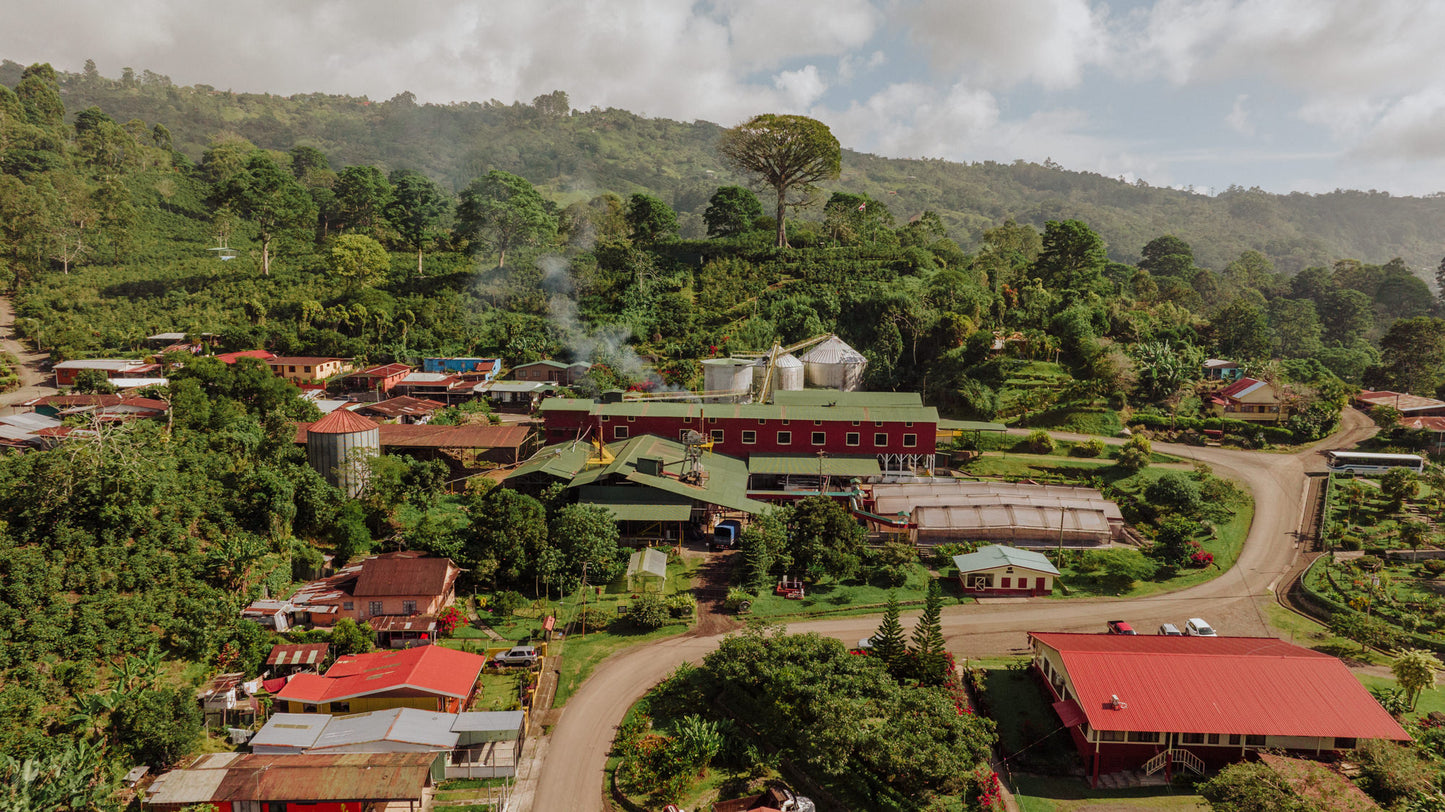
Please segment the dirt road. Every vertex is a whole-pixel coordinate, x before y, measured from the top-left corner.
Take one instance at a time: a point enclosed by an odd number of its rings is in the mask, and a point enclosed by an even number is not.
[[[20,388],[0,395],[0,406],[6,406],[50,394],[55,394],[58,390],[47,384],[51,377],[40,370],[41,363],[47,358],[46,354],[33,351],[17,340],[13,329],[14,316],[12,304],[8,297],[0,297],[0,349],[15,356],[21,363],[18,373],[23,384]]]
[[[1203,462],[1251,490],[1255,503],[1255,516],[1240,557],[1233,569],[1210,582],[1174,593],[1127,600],[1096,599],[946,607],[944,614],[945,635],[950,649],[960,658],[1024,653],[1027,630],[1096,631],[1110,618],[1124,617],[1146,631],[1164,622],[1181,623],[1190,616],[1203,616],[1228,635],[1261,636],[1271,633],[1262,607],[1273,598],[1272,587],[1289,569],[1299,553],[1298,531],[1304,513],[1308,471],[1324,470],[1322,449],[1349,447],[1373,433],[1374,427],[1364,415],[1347,408],[1339,432],[1326,440],[1294,455],[1155,444],[1160,451]],[[601,664],[567,704],[553,730],[532,809],[542,812],[589,812],[604,809],[604,767],[615,729],[630,705],[681,662],[696,662],[717,646],[723,636],[691,634],[621,651]],[[811,631],[852,642],[876,630],[877,617],[857,617],[791,624],[790,632]]]

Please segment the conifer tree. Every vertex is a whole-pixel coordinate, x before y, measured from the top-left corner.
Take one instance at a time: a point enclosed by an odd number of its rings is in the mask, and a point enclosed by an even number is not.
[[[945,660],[945,645],[941,623],[942,594],[937,579],[930,581],[923,611],[915,626],[912,637],[920,682],[924,684],[941,684],[944,676]]]
[[[899,667],[907,650],[907,642],[899,619],[900,608],[895,594],[890,594],[886,609],[879,627],[872,639],[872,650],[874,655],[881,659],[895,677],[899,676]]]

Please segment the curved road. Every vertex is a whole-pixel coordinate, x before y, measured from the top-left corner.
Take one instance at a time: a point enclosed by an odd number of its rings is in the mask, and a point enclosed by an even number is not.
[[[1298,553],[1297,533],[1303,517],[1308,484],[1305,472],[1323,470],[1322,449],[1351,447],[1374,432],[1375,426],[1361,413],[1346,409],[1340,430],[1325,441],[1292,455],[1164,444],[1154,446],[1160,451],[1203,462],[1247,487],[1254,496],[1255,516],[1237,564],[1217,579],[1176,592],[1126,600],[1090,599],[1003,604],[972,604],[944,608],[944,632],[950,648],[959,658],[1022,653],[1026,646],[1025,631],[1098,631],[1110,617],[1128,617],[1141,630],[1199,615],[1234,635],[1261,636],[1271,633],[1262,609],[1272,598],[1272,586],[1290,569]],[[532,809],[549,812],[592,812],[603,809],[604,763],[616,729],[627,709],[651,687],[684,661],[697,662],[718,645],[723,636],[684,635],[622,651],[600,664],[565,707],[549,738]],[[876,630],[877,617],[865,616],[789,624],[789,632],[811,631],[852,642]]]

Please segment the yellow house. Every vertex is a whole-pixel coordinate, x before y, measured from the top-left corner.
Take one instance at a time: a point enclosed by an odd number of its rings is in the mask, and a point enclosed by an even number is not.
[[[1250,378],[1243,378],[1216,393],[1211,399],[1215,414],[1223,417],[1254,422],[1275,424],[1283,421],[1288,415],[1288,410],[1277,387],[1271,383]]]
[[[339,658],[324,676],[304,673],[294,676],[276,696],[277,709],[295,713],[323,713],[339,715],[400,708],[409,708],[448,713],[464,712],[473,699],[478,679],[486,661],[484,657],[434,645],[408,649],[349,655]]]
[[[330,357],[276,357],[266,362],[271,368],[274,374],[298,384],[313,384],[322,383],[335,376],[351,371],[353,365],[346,359]]]

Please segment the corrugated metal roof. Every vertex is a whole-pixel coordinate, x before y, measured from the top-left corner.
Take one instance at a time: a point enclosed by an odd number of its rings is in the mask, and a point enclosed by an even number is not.
[[[617,521],[686,521],[691,517],[692,509],[690,500],[671,494],[644,487],[588,486],[579,489],[578,502],[599,505],[611,512]]]
[[[395,596],[443,596],[449,589],[459,572],[450,559],[409,555],[388,554],[377,556],[364,560],[353,594],[358,597]]]
[[[381,446],[388,447],[484,449],[497,448],[518,448],[526,444],[532,432],[528,426],[512,424],[501,425],[475,424],[453,426],[427,424],[423,425],[383,424],[379,427]]]
[[[1246,377],[1231,384],[1218,392],[1220,397],[1237,399],[1252,393],[1264,386],[1269,386],[1266,382]]]
[[[280,644],[273,647],[266,661],[266,665],[278,665],[282,666],[301,665],[319,665],[326,657],[329,650],[329,643],[314,643],[310,644]]]
[[[408,708],[385,710],[331,717],[310,749],[315,750],[388,742],[394,742],[424,746],[440,750],[451,750],[456,744],[459,735],[451,730],[454,720],[453,715]]]
[[[500,712],[466,712],[457,714],[452,729],[460,733],[493,733],[504,734],[508,738],[516,735],[525,721],[524,711],[502,711]]]
[[[377,423],[346,409],[338,409],[303,429],[308,434],[350,434],[371,431],[377,431],[379,427]]]
[[[341,754],[224,754],[202,757],[188,769],[167,773],[153,785],[147,804],[227,803],[234,801],[279,801],[302,802],[339,801],[420,801],[436,755],[432,753],[345,753]]]
[[[301,713],[275,713],[252,738],[249,743],[252,748],[264,747],[269,748],[273,747],[303,750],[313,745],[331,719],[329,715]]]
[[[923,408],[922,394],[911,392],[845,391],[834,389],[818,388],[798,390],[781,390],[773,393],[772,402],[777,405],[794,406],[834,406],[886,408]]]
[[[844,363],[848,364],[861,363],[866,363],[866,359],[857,351],[836,336],[833,336],[810,349],[800,355],[801,360],[806,364],[811,363]]]
[[[1058,576],[1059,572],[1043,554],[1032,551],[998,545],[991,545],[980,548],[974,553],[955,556],[952,560],[961,573],[974,572],[1004,566],[1009,566],[1047,573]]]
[[[81,359],[64,361],[54,365],[52,369],[77,369],[81,370],[88,369],[123,372],[138,366],[143,366],[144,362],[138,359]]]
[[[59,427],[63,425],[61,420],[36,413],[23,413],[19,414],[0,416],[0,424],[9,425],[32,432],[38,431],[43,429]]]
[[[814,455],[798,454],[794,455],[751,455],[747,463],[749,474],[778,475],[818,475],[820,470],[819,458]],[[881,475],[881,468],[875,457],[842,457],[828,456],[823,459],[821,467],[824,475],[842,477],[875,477]]]
[[[595,401],[582,398],[567,398],[557,397],[544,400],[539,408],[543,413],[551,411],[571,411],[590,412],[593,407],[597,405]]]
[[[517,478],[540,473],[569,481],[583,469],[591,453],[591,448],[587,443],[578,441],[568,441],[543,448],[508,475],[508,479]]]
[[[1090,726],[1097,730],[1144,731],[1407,740],[1408,735],[1337,658],[1270,638],[1105,635],[1101,634],[1029,633],[1033,641],[1057,650]],[[1111,697],[1118,696],[1125,707],[1113,708]]]
[[[317,704],[373,694],[408,687],[436,695],[464,698],[469,695],[486,661],[483,657],[440,646],[432,645],[402,650],[348,655],[338,659],[325,676],[304,673],[296,675],[277,696],[278,700]]]

